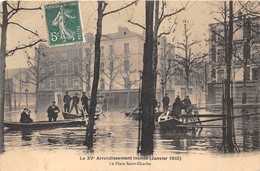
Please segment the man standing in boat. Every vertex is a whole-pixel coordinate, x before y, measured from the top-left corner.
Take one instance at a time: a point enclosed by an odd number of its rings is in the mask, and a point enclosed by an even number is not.
[[[64,112],[70,112],[70,106],[71,98],[69,94],[68,93],[67,91],[63,99],[64,105]]]
[[[163,105],[163,109],[164,113],[166,111],[168,111],[169,104],[170,100],[167,93],[166,93],[162,101]]]
[[[189,100],[189,96],[186,96],[184,100],[182,100],[182,105],[184,110],[189,113],[191,112],[191,106],[192,104],[190,98]]]
[[[177,95],[176,99],[175,100],[175,101],[172,106],[172,110],[170,114],[175,117],[178,118],[179,118],[180,113],[181,115],[182,106],[182,102],[179,96]]]
[[[75,106],[76,113],[78,114],[78,108],[79,100],[78,93],[74,93],[76,94],[72,97],[72,103],[70,111],[70,114]]]
[[[83,94],[81,98],[82,105],[83,107],[83,111],[84,111],[88,113],[88,97],[86,96],[86,92],[83,92]]]
[[[49,106],[49,108],[47,110],[48,115],[47,115],[49,119],[49,122],[52,122],[52,120],[55,121],[57,120],[58,114],[60,111],[58,107],[57,105],[56,107],[56,103],[57,102],[53,101],[51,106]]]

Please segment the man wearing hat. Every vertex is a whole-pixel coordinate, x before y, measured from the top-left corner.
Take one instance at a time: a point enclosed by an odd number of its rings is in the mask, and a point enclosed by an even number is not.
[[[192,110],[190,109],[192,102],[191,104],[191,99],[190,101],[189,96],[186,96],[184,100],[182,100],[182,105],[184,110],[185,109],[186,112],[190,112]]]
[[[78,114],[78,108],[79,100],[78,93],[74,93],[76,94],[72,97],[72,104],[70,112],[70,114],[75,106],[76,113]]]
[[[47,110],[48,115],[47,115],[49,119],[49,122],[53,121],[51,120],[56,121],[57,120],[58,114],[60,111],[58,107],[57,105],[56,107],[56,103],[57,102],[53,101],[51,106],[49,106],[49,108]]]
[[[70,106],[71,98],[69,94],[68,93],[67,91],[63,99],[64,105],[64,112],[70,112]]]
[[[88,97],[86,96],[86,92],[83,92],[83,94],[81,98],[82,106],[83,106],[83,110],[86,112],[88,112]]]
[[[32,123],[33,121],[30,117],[30,112],[31,112],[28,108],[24,108],[23,112],[21,114],[20,122],[23,123]]]
[[[168,93],[166,93],[162,101],[163,105],[163,110],[164,112],[168,110],[170,100],[167,94]]]

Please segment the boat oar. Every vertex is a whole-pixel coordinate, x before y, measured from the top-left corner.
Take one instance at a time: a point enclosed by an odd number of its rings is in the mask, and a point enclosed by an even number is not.
[[[138,105],[135,109],[134,107],[134,111],[133,109],[128,116],[126,118],[130,117],[132,114],[139,106]]]
[[[105,117],[103,118],[107,119],[103,112],[102,111],[97,105],[96,108],[100,110],[100,113]]]

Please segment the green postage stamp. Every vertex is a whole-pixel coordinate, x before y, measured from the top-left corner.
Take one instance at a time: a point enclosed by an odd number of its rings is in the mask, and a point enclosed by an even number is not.
[[[45,5],[45,12],[48,31],[48,34],[50,46],[59,46],[63,45],[79,43],[83,42],[83,39],[81,23],[79,10],[79,6],[77,1],[72,1],[74,2],[66,2],[62,3]]]

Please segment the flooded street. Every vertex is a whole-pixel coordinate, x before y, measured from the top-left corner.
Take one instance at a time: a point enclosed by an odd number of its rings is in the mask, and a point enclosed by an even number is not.
[[[69,128],[59,128],[44,130],[10,131],[5,128],[5,153],[18,149],[29,149],[46,150],[63,149],[82,152],[89,152],[82,144],[85,138],[85,127],[71,127]],[[126,118],[124,113],[116,112],[105,113],[106,119],[102,114],[96,122],[95,128],[97,129],[94,140],[94,149],[93,154],[106,154],[115,155],[120,154],[137,155],[138,129],[138,120],[134,120],[131,118]],[[156,126],[154,138],[155,145],[154,150],[154,155],[170,154],[204,154],[208,155],[213,154],[221,154],[220,148],[222,141],[222,128],[204,128],[195,132],[190,131],[184,132],[163,132],[161,131],[158,123],[156,121]],[[252,116],[249,118],[240,118],[235,120],[236,138],[237,145],[238,145],[241,152],[259,152],[260,149],[259,116]],[[12,115],[12,117],[6,115],[6,120],[18,121],[19,117]],[[46,119],[44,114],[39,114],[37,117],[33,116],[34,120],[42,120]],[[212,123],[220,125],[222,121],[212,122]],[[62,119],[60,113],[58,120]]]

